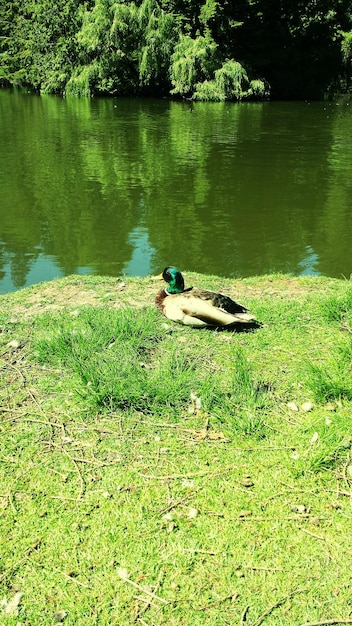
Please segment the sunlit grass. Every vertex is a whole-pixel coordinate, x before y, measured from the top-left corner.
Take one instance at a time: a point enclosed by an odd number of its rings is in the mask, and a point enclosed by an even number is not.
[[[265,429],[260,413],[267,404],[267,392],[264,385],[255,379],[242,348],[230,342],[226,355],[226,370],[221,364],[212,344],[206,341],[196,351],[185,342],[175,342],[175,337],[161,326],[159,316],[153,309],[139,312],[129,309],[108,311],[85,308],[75,322],[64,323],[53,331],[49,329],[45,336],[36,343],[36,357],[39,361],[68,366],[80,377],[81,385],[76,391],[99,406],[111,410],[140,411],[146,414],[162,414],[166,412],[178,417],[189,408],[192,392],[201,399],[201,407],[232,429],[249,434],[262,435]]]
[[[352,530],[350,500],[352,486],[351,383],[351,287],[347,281],[296,279],[278,276],[224,284],[243,292],[238,296],[262,322],[262,327],[251,333],[200,331],[170,324],[154,310],[151,295],[156,285],[147,279],[128,281],[126,293],[105,297],[114,287],[107,281],[87,278],[87,286],[97,294],[95,306],[77,306],[60,311],[49,307],[77,281],[82,291],[82,278],[63,279],[49,296],[42,290],[47,312],[25,317],[34,288],[4,298],[0,313],[1,395],[0,530],[2,538],[2,561],[0,567],[0,594],[8,603],[19,592],[24,593],[13,615],[0,605],[0,625],[60,623],[70,626],[149,624],[175,626],[246,624],[300,626],[307,622],[351,618],[349,544]],[[214,289],[220,279],[199,276],[197,282]]]

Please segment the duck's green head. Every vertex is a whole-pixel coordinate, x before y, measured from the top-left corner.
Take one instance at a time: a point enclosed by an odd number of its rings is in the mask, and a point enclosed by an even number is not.
[[[163,279],[168,283],[167,293],[172,294],[177,294],[183,292],[184,288],[184,280],[182,275],[180,271],[176,268],[171,266],[165,268],[162,274]]]

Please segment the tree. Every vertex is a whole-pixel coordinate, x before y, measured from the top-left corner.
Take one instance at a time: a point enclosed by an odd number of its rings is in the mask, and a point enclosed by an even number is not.
[[[352,30],[348,32],[342,32],[341,50],[344,64],[345,76],[345,86],[346,90],[349,90],[351,85],[352,69]]]
[[[319,98],[349,84],[352,17],[350,0],[227,0],[115,0],[4,0],[0,6],[0,83],[30,84],[40,91],[89,96],[99,93],[113,95],[150,94],[214,100],[268,97],[270,83],[272,95],[277,98]]]
[[[196,84],[196,90],[194,96],[195,100],[216,100],[220,101],[231,100],[241,100],[246,98],[257,99],[262,99],[269,96],[269,87],[260,79],[249,80],[247,73],[243,66],[238,61],[228,60],[220,68],[216,70],[214,80]]]
[[[204,37],[200,35],[194,39],[190,36],[181,34],[171,59],[170,73],[172,86],[173,86],[171,93],[186,96],[191,96],[195,86],[199,81],[210,78],[216,67],[216,55],[217,45],[212,39],[208,31]]]
[[[77,38],[80,48],[80,62],[66,87],[67,94],[91,95],[98,92],[119,95],[129,93],[137,93],[151,91],[156,88],[163,90],[168,84],[168,67],[176,35],[176,25],[177,21],[173,15],[164,11],[156,0],[144,0],[139,6],[134,2],[125,2],[121,0],[95,0],[94,7],[84,10],[82,27],[78,33]]]
[[[43,92],[61,92],[72,71],[75,55],[75,33],[78,27],[80,0],[41,0],[37,3],[33,0],[23,0],[23,2],[5,2],[2,11],[4,17],[3,21],[7,26],[6,50],[1,55],[4,62],[2,71],[4,79],[15,84],[27,84],[39,88]]]

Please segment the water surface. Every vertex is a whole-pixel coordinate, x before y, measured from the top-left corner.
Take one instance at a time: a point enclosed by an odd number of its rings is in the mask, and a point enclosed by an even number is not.
[[[166,264],[174,264],[182,269],[233,277],[282,272],[348,277],[352,271],[351,251],[352,231],[352,102],[348,97],[331,103],[284,102],[246,103],[196,103],[138,99],[65,99],[0,89],[0,292],[11,291],[31,284],[74,273],[110,275],[145,275],[159,272]]]

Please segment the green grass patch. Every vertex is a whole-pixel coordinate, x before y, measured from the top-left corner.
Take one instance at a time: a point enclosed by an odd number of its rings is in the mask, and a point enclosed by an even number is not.
[[[2,539],[0,573],[0,623],[5,626],[63,623],[69,626],[152,624],[174,626],[245,624],[289,626],[351,618],[350,557],[352,470],[352,381],[351,283],[320,278],[265,277],[236,281],[192,275],[188,282],[231,293],[257,316],[263,325],[253,332],[241,333],[190,329],[171,324],[154,309],[153,298],[158,286],[150,278],[121,281],[99,277],[70,277],[5,296],[0,301],[0,486],[0,530]]]
[[[199,346],[196,352],[187,342],[176,342],[172,332],[162,329],[159,315],[152,309],[138,311],[128,308],[117,311],[91,308],[84,308],[74,322],[67,318],[51,331],[52,320],[39,318],[39,326],[44,328],[45,337],[39,339],[34,345],[36,359],[41,363],[59,364],[71,369],[78,376],[80,383],[76,388],[77,392],[99,408],[128,412],[139,411],[144,414],[167,415],[180,419],[192,405],[192,395],[199,399],[202,409],[232,429],[264,437],[265,427],[261,413],[266,408],[268,395],[266,387],[253,377],[250,366],[242,348],[230,342],[226,355],[227,365],[225,373],[215,352],[213,342],[205,342],[203,348]]]

